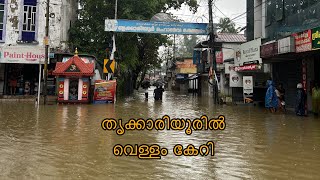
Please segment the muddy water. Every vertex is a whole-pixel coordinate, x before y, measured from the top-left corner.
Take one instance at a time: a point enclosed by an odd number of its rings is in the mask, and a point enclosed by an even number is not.
[[[320,177],[320,119],[312,117],[306,118],[300,118],[290,114],[276,114],[272,115],[257,107],[239,106],[223,106],[215,107],[210,98],[199,98],[171,92],[165,92],[163,102],[145,101],[143,93],[139,93],[129,98],[118,100],[116,104],[100,105],[53,105],[36,107],[33,103],[0,103],[0,179],[316,179]],[[123,136],[119,136],[114,132],[101,130],[101,120],[107,117],[127,119],[132,118],[157,118],[167,115],[171,117],[192,118],[199,117],[204,114],[210,117],[216,117],[221,114],[225,115],[227,127],[224,131],[198,131],[189,136],[181,131],[127,131]],[[169,149],[169,154],[159,160],[141,160],[135,157],[115,157],[112,152],[114,144],[158,144]],[[208,141],[215,141],[215,156],[179,157],[173,155],[172,150],[175,144],[200,146]]]

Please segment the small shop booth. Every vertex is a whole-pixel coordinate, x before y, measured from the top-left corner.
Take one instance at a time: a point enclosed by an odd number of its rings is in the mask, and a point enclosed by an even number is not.
[[[94,63],[86,62],[79,57],[77,51],[76,51],[75,55],[66,62],[57,62],[53,75],[55,75],[57,80],[58,103],[89,103],[90,101],[89,95],[90,87],[90,79],[95,75],[94,70],[95,66]]]

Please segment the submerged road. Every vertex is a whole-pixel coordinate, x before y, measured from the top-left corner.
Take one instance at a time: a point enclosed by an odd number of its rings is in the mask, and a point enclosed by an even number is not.
[[[22,103],[0,102],[0,179],[316,179],[320,177],[320,118],[308,117],[297,117],[293,114],[271,114],[261,108],[248,106],[219,106],[215,107],[211,98],[189,96],[182,94],[170,92],[165,92],[162,102],[156,102],[150,97],[153,93],[150,89],[149,100],[145,101],[143,92],[139,92],[132,96],[124,99],[119,99],[115,104],[95,105],[53,105],[36,107],[33,103]],[[226,129],[222,131],[195,131],[189,136],[183,131],[166,130],[162,131],[153,130],[149,131],[126,131],[124,135],[120,136],[114,131],[104,131],[101,127],[102,120],[108,118],[123,119],[126,123],[130,118],[159,119],[168,114],[171,118],[186,118],[193,119],[206,115],[210,118],[215,118],[221,115],[225,115]],[[130,144],[145,144],[149,145],[157,144],[168,149],[168,155],[157,159],[138,159],[138,157],[116,157],[113,153],[113,147],[117,144],[125,145]],[[177,143],[185,146],[192,144],[197,147],[212,140],[215,144],[214,156],[175,156],[172,150]]]

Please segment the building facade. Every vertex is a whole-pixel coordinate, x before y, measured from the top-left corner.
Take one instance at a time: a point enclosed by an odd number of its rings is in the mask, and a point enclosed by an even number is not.
[[[320,20],[320,2],[316,0],[247,0],[247,34],[248,40],[252,40],[260,38],[262,42],[261,49],[261,57],[266,64],[270,64],[272,73],[272,78],[276,84],[282,84],[286,90],[286,102],[287,106],[293,108],[295,105],[296,87],[298,83],[302,83],[307,94],[308,94],[307,107],[306,109],[311,110],[312,108],[311,100],[312,90],[314,83],[320,80],[319,67],[320,63],[319,48],[317,44],[319,40],[319,35]]]
[[[49,37],[45,39],[46,21],[46,0],[0,0],[0,95],[15,94],[33,94],[34,87],[33,83],[37,82],[39,71],[39,65],[44,63],[44,53],[45,42],[49,42],[50,54],[52,55],[57,52],[65,51],[68,47],[68,32],[73,23],[77,18],[77,13],[78,5],[76,0],[51,0],[49,6]],[[24,88],[26,85],[27,81],[32,87]],[[24,89],[28,89],[24,93]]]

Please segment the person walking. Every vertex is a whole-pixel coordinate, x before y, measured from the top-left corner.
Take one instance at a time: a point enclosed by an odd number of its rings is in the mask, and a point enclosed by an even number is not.
[[[285,103],[285,89],[283,88],[283,84],[280,83],[277,88],[276,91],[276,95],[277,93],[279,107],[285,112],[286,112]]]
[[[276,90],[274,86],[274,84],[272,80],[268,80],[267,83],[268,87],[265,98],[265,107],[269,109],[272,113],[276,112],[276,111],[278,107],[278,98],[275,91]]]
[[[297,116],[305,116],[305,106],[306,94],[301,83],[297,84],[297,89],[296,104],[295,111]]]
[[[162,97],[164,89],[160,86],[156,86],[158,87],[154,90],[154,97],[156,101],[158,100],[162,100]]]
[[[319,83],[317,82],[316,81],[315,86],[312,90],[312,110],[314,114],[314,115],[318,115],[320,111],[320,92]]]
[[[145,94],[145,99],[148,99],[148,89],[151,85],[150,84],[150,80],[149,82],[146,78],[142,83],[141,85],[144,90]]]

